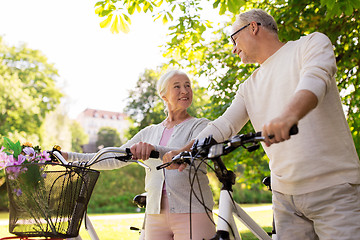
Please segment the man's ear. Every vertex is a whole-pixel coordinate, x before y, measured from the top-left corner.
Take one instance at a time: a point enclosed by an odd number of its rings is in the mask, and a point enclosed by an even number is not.
[[[250,23],[252,24],[250,25],[252,32],[256,34],[258,32],[259,28],[258,24],[254,21]]]

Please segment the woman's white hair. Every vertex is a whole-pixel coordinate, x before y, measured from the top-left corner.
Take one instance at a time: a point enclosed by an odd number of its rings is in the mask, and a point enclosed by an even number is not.
[[[177,70],[171,70],[165,74],[158,80],[157,85],[157,90],[160,97],[162,97],[166,94],[169,82],[174,75],[183,75],[187,76],[187,74],[181,71]]]

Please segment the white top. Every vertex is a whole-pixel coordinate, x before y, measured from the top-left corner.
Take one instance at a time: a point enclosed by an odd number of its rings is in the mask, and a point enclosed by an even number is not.
[[[238,133],[249,119],[257,132],[262,130],[263,125],[279,115],[295,93],[304,88],[314,93],[319,101],[317,107],[298,122],[299,133],[287,141],[267,147],[263,144],[264,149],[270,160],[271,177],[273,190],[286,194],[302,194],[326,188],[335,185],[345,183],[360,183],[360,174],[359,161],[348,124],[345,118],[334,76],[337,69],[332,45],[330,41],[324,34],[315,33],[287,43],[261,65],[245,82],[240,85],[234,100],[225,113],[201,132],[197,138],[202,138],[212,134],[216,141],[222,141]]]
[[[149,166],[152,170],[146,170],[145,187],[147,194],[146,210],[147,214],[160,214],[161,204],[161,197],[164,180],[166,183],[166,191],[169,202],[169,208],[171,213],[189,213],[190,188],[189,177],[189,166],[182,172],[176,170],[156,170],[156,167],[162,164],[161,159],[149,159],[144,163]],[[149,143],[155,146],[156,150],[160,152],[160,158],[168,151],[180,148],[185,145],[199,134],[201,130],[205,128],[209,120],[202,118],[200,119],[192,118],[175,126],[172,134],[168,142],[166,147],[160,146],[159,145],[165,126],[162,124],[152,125],[145,128],[139,132],[130,140],[120,148],[127,148],[140,141]],[[202,194],[203,194],[206,206],[212,210],[214,203],[207,176],[206,166],[202,164],[199,169],[198,174]],[[112,158],[108,160],[97,163],[92,166],[93,169],[102,170],[108,170],[122,167],[128,164],[119,161]],[[88,161],[95,155],[93,154],[69,153],[68,161]],[[205,212],[204,208],[193,195],[192,198],[191,213],[201,213]],[[194,190],[197,196],[201,196],[197,181],[194,185]],[[100,158],[112,157],[117,154],[105,154]],[[194,170],[192,167],[191,174],[193,177]]]

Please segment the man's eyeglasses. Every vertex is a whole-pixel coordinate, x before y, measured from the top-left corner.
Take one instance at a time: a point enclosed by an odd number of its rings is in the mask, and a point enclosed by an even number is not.
[[[250,23],[242,27],[238,30],[232,34],[231,35],[230,37],[232,42],[234,46],[236,45],[235,40],[234,41],[233,37],[242,30],[249,26],[250,24]],[[257,25],[261,25],[261,23],[257,23]]]

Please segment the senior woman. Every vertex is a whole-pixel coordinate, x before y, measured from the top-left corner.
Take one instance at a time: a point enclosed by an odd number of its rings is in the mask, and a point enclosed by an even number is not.
[[[121,148],[130,147],[134,159],[138,159],[147,160],[146,163],[152,170],[146,170],[145,189],[147,193],[145,235],[145,240],[186,240],[190,239],[190,206],[189,199],[191,191],[191,187],[189,181],[189,167],[182,171],[163,169],[158,171],[155,167],[163,163],[158,159],[148,159],[152,150],[160,151],[160,158],[167,152],[181,147],[186,144],[198,135],[206,126],[209,120],[202,118],[195,118],[190,115],[187,110],[192,103],[193,95],[190,80],[186,74],[177,70],[169,71],[159,79],[157,86],[158,93],[164,102],[167,114],[167,118],[161,123],[156,125],[150,125],[139,132]],[[193,196],[191,206],[191,232],[193,240],[209,239],[215,235],[215,226],[209,218],[203,205]],[[197,196],[202,196],[205,202],[206,208],[212,210],[214,203],[208,180],[206,173],[206,165],[201,165],[198,171],[199,180],[200,184],[194,184],[193,188]],[[101,161],[92,168],[102,170],[114,169],[126,165],[116,160]],[[94,154],[88,154],[72,153],[70,152],[63,155],[70,161],[85,161],[91,158]],[[102,157],[108,157],[107,154]]]

